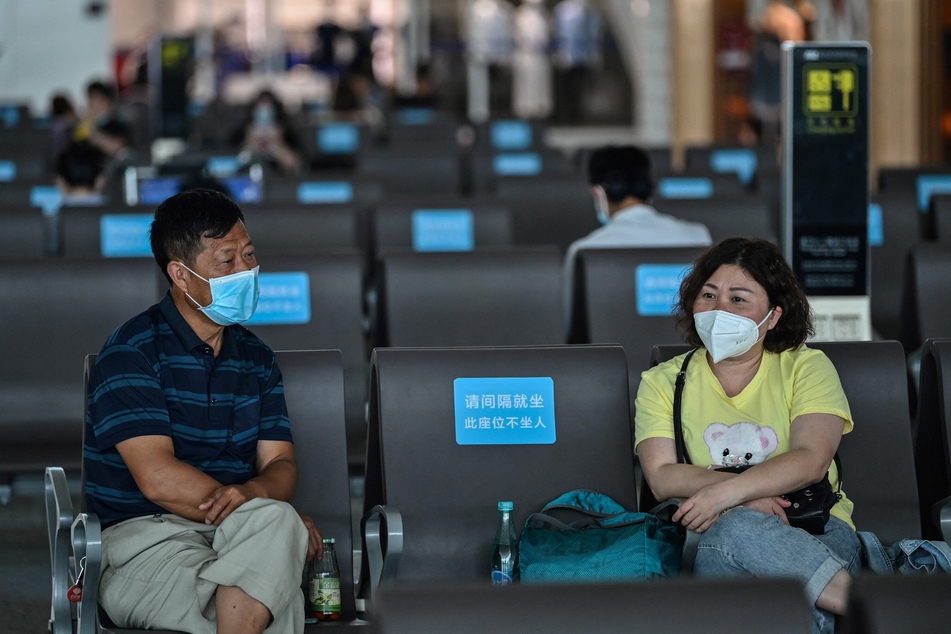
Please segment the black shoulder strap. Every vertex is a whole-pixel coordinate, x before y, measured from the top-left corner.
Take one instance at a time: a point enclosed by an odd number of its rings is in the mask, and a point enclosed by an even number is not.
[[[673,419],[676,451],[677,451],[677,463],[689,463],[689,458],[687,453],[682,429],[681,408],[683,390],[685,382],[686,370],[691,358],[697,349],[696,348],[689,351],[684,358],[681,368],[676,377],[673,407]]]

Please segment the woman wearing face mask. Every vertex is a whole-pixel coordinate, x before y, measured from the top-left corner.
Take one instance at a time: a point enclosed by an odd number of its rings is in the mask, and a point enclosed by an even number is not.
[[[253,155],[264,160],[267,164],[283,173],[294,174],[300,170],[302,162],[298,137],[284,109],[283,105],[274,93],[266,90],[261,92],[251,104],[246,117],[237,131],[234,140],[243,152],[249,152]]]
[[[834,488],[838,485],[838,470],[832,462],[842,435],[853,429],[849,406],[833,365],[821,351],[808,348],[803,342],[815,332],[806,296],[777,246],[759,239],[733,238],[722,241],[701,255],[681,285],[677,321],[688,342],[699,348],[686,368],[681,408],[684,443],[691,464],[679,463],[674,439],[673,400],[676,378],[686,354],[644,372],[637,394],[635,423],[636,451],[655,499],[683,498],[673,520],[701,534],[694,572],[700,576],[783,576],[799,578],[814,609],[817,632],[833,632],[835,615],[844,613],[851,576],[859,567],[860,547],[851,518],[852,504],[843,491],[821,536],[790,526],[784,512],[790,503],[779,496],[818,482],[827,472]],[[741,473],[718,471],[721,466],[756,465]]]

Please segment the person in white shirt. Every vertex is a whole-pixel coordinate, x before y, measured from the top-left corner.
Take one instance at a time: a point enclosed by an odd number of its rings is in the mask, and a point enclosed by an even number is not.
[[[597,215],[603,226],[570,244],[565,257],[563,283],[565,303],[565,324],[569,321],[571,313],[574,269],[574,261],[579,250],[597,248],[710,246],[712,242],[710,233],[705,225],[680,219],[660,213],[649,204],[653,188],[650,159],[646,152],[634,146],[605,146],[592,153],[588,165],[589,181]]]

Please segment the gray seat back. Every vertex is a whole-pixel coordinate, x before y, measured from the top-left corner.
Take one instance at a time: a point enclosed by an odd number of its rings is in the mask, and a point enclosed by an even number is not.
[[[790,579],[735,579],[703,580],[686,578],[644,583],[535,585],[519,585],[500,589],[487,584],[410,584],[389,586],[384,589],[373,623],[379,634],[409,634],[447,632],[458,634],[483,634],[487,632],[541,632],[560,634],[590,631],[662,634],[703,631],[709,628],[711,616],[741,595],[745,603],[781,616],[769,625],[769,632],[788,634],[806,634],[814,628],[813,618],[800,584]]]
[[[405,347],[479,345],[535,345],[564,343],[565,338],[562,314],[561,255],[555,247],[489,249],[469,252],[389,253],[382,257],[379,291],[379,321],[377,325],[377,345]]]
[[[272,306],[276,309],[275,318],[266,324],[250,322],[245,325],[275,350],[300,350],[335,349],[340,351],[346,379],[345,383],[350,461],[355,468],[363,464],[365,449],[365,407],[367,396],[367,379],[368,359],[363,322],[362,301],[362,255],[354,250],[335,250],[303,255],[260,255],[262,293],[258,310]],[[266,275],[289,275],[301,276],[301,282],[306,279],[306,290],[293,284],[268,286]],[[282,321],[280,305],[289,301],[293,319]],[[309,306],[309,319],[296,309],[304,302]],[[306,295],[290,296],[295,291]]]
[[[847,634],[890,634],[911,629],[917,632],[946,632],[951,621],[951,602],[947,601],[951,593],[951,576],[937,574],[933,575],[864,575],[857,578],[851,587],[847,617],[842,619],[841,631]]]
[[[395,506],[402,515],[404,535],[397,580],[460,580],[489,582],[489,559],[498,516],[497,501],[513,500],[515,525],[521,527],[528,515],[570,489],[591,489],[605,493],[630,510],[636,509],[636,499],[626,360],[620,346],[555,346],[543,347],[402,349],[380,347],[371,356],[371,381],[365,511],[380,503]],[[553,388],[555,442],[548,444],[458,444],[456,419],[470,410],[456,405],[455,379],[498,377],[551,377]]]
[[[921,359],[917,408],[917,424],[915,438],[915,458],[918,490],[920,498],[921,516],[924,538],[942,540],[938,526],[933,522],[931,510],[935,503],[951,495],[951,438],[948,427],[948,417],[951,412],[951,339],[929,339],[923,346]]]
[[[68,469],[78,469],[80,463],[77,448],[81,443],[82,421],[77,405],[82,397],[82,384],[78,373],[80,360],[88,353],[99,350],[109,335],[123,323],[159,300],[154,261],[141,259],[103,260],[67,260],[51,258],[38,260],[0,261],[0,295],[3,305],[0,315],[0,349],[17,363],[5,364],[0,373],[0,472],[41,470],[49,465],[58,465]]]

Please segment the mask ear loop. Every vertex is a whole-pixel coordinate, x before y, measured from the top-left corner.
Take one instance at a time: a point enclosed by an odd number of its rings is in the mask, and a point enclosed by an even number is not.
[[[595,200],[595,208],[598,219],[605,226],[610,220],[610,215],[608,211],[608,201],[606,193],[603,186],[599,184],[592,186],[593,193]]]
[[[769,320],[773,313],[776,307],[772,307],[762,321],[757,324],[757,330],[765,323]],[[757,338],[753,345],[764,339],[768,332],[768,328],[767,330],[762,336]]]
[[[195,272],[182,262],[178,260],[178,264],[194,275],[198,278],[204,281],[210,285],[210,281],[204,278]],[[186,290],[185,295],[188,299],[192,301],[199,310],[207,307],[203,307],[200,303],[198,303]]]

